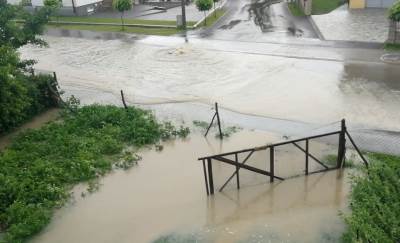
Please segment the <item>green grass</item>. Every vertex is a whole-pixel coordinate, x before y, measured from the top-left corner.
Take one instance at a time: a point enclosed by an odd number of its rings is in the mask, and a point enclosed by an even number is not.
[[[370,168],[363,173],[353,176],[352,181],[352,188],[349,205],[350,204],[351,214],[343,216],[347,225],[347,231],[343,236],[343,242],[399,242],[400,236],[400,157],[390,155],[375,153],[368,154],[370,164]]]
[[[63,110],[61,120],[49,123],[39,129],[26,131],[17,136],[10,146],[0,154],[0,231],[6,232],[4,238],[0,242],[24,242],[30,237],[41,230],[50,220],[54,209],[63,205],[69,197],[71,187],[78,182],[94,180],[114,168],[128,168],[136,163],[139,158],[132,149],[127,149],[128,145],[137,148],[152,144],[158,144],[160,140],[176,137],[186,137],[190,131],[186,128],[181,127],[177,129],[169,123],[162,123],[157,121],[153,114],[147,111],[132,107],[126,110],[122,108],[111,106],[92,105],[79,107],[73,98],[68,107]],[[92,181],[89,185],[89,190],[95,190],[97,186]]]
[[[301,17],[306,16],[303,11],[296,3],[290,2],[289,4],[288,2],[288,7],[293,16]]]
[[[385,50],[392,51],[400,51],[400,44],[386,43],[385,42],[384,48]]]
[[[342,5],[344,3],[343,0],[313,0],[312,3],[312,14],[314,15],[325,14],[330,12]]]
[[[86,17],[58,17],[59,21],[75,22],[79,22],[100,23],[116,23],[120,24],[121,20],[118,18],[106,18]],[[133,19],[129,19],[127,18],[123,21],[127,24],[136,24],[157,25],[171,25],[176,26],[176,21],[166,20],[153,20]],[[192,26],[196,23],[192,21],[188,21],[187,24],[188,26]],[[53,17],[52,20],[56,22],[56,18]]]
[[[83,25],[55,25],[51,24],[53,25],[47,25],[54,28],[59,28],[71,30],[88,30],[95,31],[114,32],[118,32],[133,33],[149,35],[160,35],[165,36],[177,34],[181,32],[182,31],[178,29],[156,28],[132,27],[125,27],[124,31],[121,30],[123,29],[119,26],[105,26]]]
[[[219,10],[216,10],[216,16],[214,13],[210,15],[206,18],[206,24],[205,26],[204,21],[199,24],[198,26],[200,27],[204,26],[202,27],[209,27],[213,25],[217,20],[225,14],[225,10],[221,9],[217,9]]]

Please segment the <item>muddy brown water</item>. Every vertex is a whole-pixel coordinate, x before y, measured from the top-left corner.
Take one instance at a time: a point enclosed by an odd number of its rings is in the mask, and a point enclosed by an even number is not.
[[[28,129],[33,129],[38,128],[49,122],[57,119],[59,115],[60,109],[56,108],[52,108],[36,116],[31,120],[27,122],[20,127],[18,128],[14,131],[8,134],[1,136],[0,137],[0,151],[7,147],[12,141],[13,138],[18,134]]]
[[[202,166],[197,157],[249,147],[262,145],[283,139],[279,135],[263,132],[242,130],[222,142],[212,135],[207,139],[197,133],[191,134],[188,139],[165,142],[163,150],[145,149],[139,152],[143,158],[138,165],[126,171],[115,171],[101,179],[101,188],[96,192],[81,198],[80,194],[86,185],[78,185],[74,190],[74,199],[64,207],[56,212],[49,226],[30,242],[39,243],[62,242],[98,242],[152,242],[158,240],[162,242],[323,242],[336,241],[344,229],[344,224],[338,214],[340,210],[346,210],[349,187],[347,174],[336,171],[292,178],[282,182],[268,183],[269,178],[242,170],[240,171],[241,189],[236,191],[235,179],[223,191],[207,198],[204,183]],[[304,168],[304,154],[300,156],[296,148],[287,146],[277,151],[276,158],[276,175],[289,176],[301,173]],[[217,189],[225,180],[235,170],[231,167],[214,162],[214,177]],[[322,143],[312,142],[311,146],[313,153],[318,157],[336,152],[336,148]],[[267,153],[256,153],[247,164],[268,169]],[[311,161],[313,171],[319,168]]]

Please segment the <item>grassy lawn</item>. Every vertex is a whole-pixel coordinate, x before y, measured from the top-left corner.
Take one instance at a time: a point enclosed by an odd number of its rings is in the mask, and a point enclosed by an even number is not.
[[[288,2],[288,7],[293,16],[296,16],[301,17],[306,16],[302,10],[296,3],[290,2],[289,4]]]
[[[312,13],[313,15],[324,14],[328,13],[332,11],[342,5],[345,2],[342,0],[313,0],[312,5]]]
[[[121,23],[121,20],[118,18],[106,18],[86,17],[58,17],[59,21],[78,22],[100,23]],[[171,25],[176,26],[176,21],[166,20],[151,20],[133,19],[129,19],[127,18],[123,21],[127,24],[137,24],[158,25]],[[192,21],[188,21],[187,24],[188,26],[192,26],[196,23]],[[56,21],[56,17],[51,20]]]
[[[399,242],[400,236],[400,179],[400,157],[390,155],[375,153],[368,154],[370,164],[370,168],[363,173],[359,173],[352,178],[352,188],[349,203],[351,211],[351,215],[345,215],[344,218],[347,225],[347,231],[343,237],[343,242]]]
[[[387,43],[384,45],[384,49],[390,51],[400,51],[400,44],[397,44]]]
[[[0,242],[24,242],[47,225],[51,219],[54,209],[61,207],[70,197],[70,189],[79,182],[89,181],[88,193],[96,189],[93,181],[113,169],[126,169],[136,165],[141,156],[136,155],[136,150],[141,147],[158,144],[160,141],[176,137],[186,137],[189,132],[188,128],[176,128],[170,123],[157,121],[151,112],[132,107],[125,109],[120,107],[95,105],[80,107],[76,101],[70,99],[69,106],[62,111],[60,120],[52,122],[38,129],[24,131],[15,138],[10,146],[0,153],[0,232],[4,234]]]
[[[173,35],[181,32],[182,31],[178,29],[156,28],[132,27],[125,27],[125,29],[123,32],[120,26],[105,26],[83,25],[49,25],[47,26],[53,27],[72,30],[88,30],[95,31],[114,32],[118,32],[133,33],[149,35],[160,35],[164,36]]]
[[[199,27],[204,26],[208,27],[213,25],[217,20],[225,14],[225,10],[221,9],[217,9],[219,10],[216,10],[216,16],[214,13],[212,14],[206,18],[206,24],[205,26],[204,21],[202,22],[198,25]]]

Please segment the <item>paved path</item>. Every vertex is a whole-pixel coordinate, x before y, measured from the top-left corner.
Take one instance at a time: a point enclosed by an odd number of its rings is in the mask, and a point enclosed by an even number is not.
[[[357,41],[372,42],[378,42],[382,43],[385,42],[388,36],[388,30],[387,9],[375,9],[349,10],[346,4],[335,10],[328,14],[320,15],[313,15],[312,18],[326,40],[332,40]]]
[[[175,21],[177,15],[181,15],[181,7],[176,7],[168,9],[167,11],[153,10],[153,6],[143,5],[135,5],[132,10],[124,13],[125,18],[137,19],[156,20],[170,20]],[[186,11],[187,21],[192,21],[196,22],[200,20],[204,15],[203,13],[197,10],[195,4],[191,4],[188,6],[186,6]],[[120,13],[112,10],[107,10],[109,11],[104,11],[95,13],[90,17],[99,18],[120,18]]]

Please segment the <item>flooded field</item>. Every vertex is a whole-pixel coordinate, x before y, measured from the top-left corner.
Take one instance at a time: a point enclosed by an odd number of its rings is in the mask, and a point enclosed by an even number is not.
[[[102,179],[100,190],[84,197],[80,196],[86,186],[82,185],[75,187],[74,199],[65,207],[56,212],[50,225],[39,235],[31,241],[36,243],[59,242],[97,242],[218,242],[335,242],[344,230],[342,219],[338,216],[339,210],[346,210],[346,197],[349,191],[347,174],[336,171],[292,178],[282,182],[268,183],[270,178],[241,170],[241,189],[237,190],[233,181],[220,193],[207,197],[205,189],[202,167],[197,157],[249,147],[262,145],[283,139],[280,136],[263,132],[242,130],[222,142],[212,135],[207,139],[197,133],[184,140],[176,140],[164,143],[162,151],[144,149],[140,153],[143,158],[137,166],[125,171],[116,171]],[[293,147],[284,147],[276,153],[277,175],[286,176],[304,173],[304,156]],[[214,167],[215,184],[218,189],[225,180],[235,169],[215,162]],[[314,154],[317,158],[334,152],[337,148],[316,141],[310,145]],[[256,152],[248,164],[264,169],[267,163],[266,154]],[[312,166],[314,171],[319,166]]]
[[[380,63],[378,52],[354,49],[350,50],[331,50],[300,45],[296,46],[200,40],[192,39],[186,44],[182,38],[172,37],[159,37],[110,39],[96,36],[101,39],[53,37],[47,36],[46,40],[50,43],[50,48],[24,48],[21,55],[25,58],[34,58],[38,60],[37,68],[57,71],[61,88],[67,91],[76,90],[80,93],[79,98],[84,98],[89,95],[85,90],[110,93],[118,97],[119,91],[123,89],[129,102],[133,104],[159,104],[179,102],[194,102],[209,104],[218,101],[222,107],[240,113],[306,122],[321,123],[336,121],[344,117],[352,124],[357,124],[367,127],[399,131],[400,114],[398,110],[400,103],[400,88],[399,84],[400,70],[397,66]],[[101,100],[107,97],[95,96],[92,100]],[[366,59],[371,62],[360,61]]]

